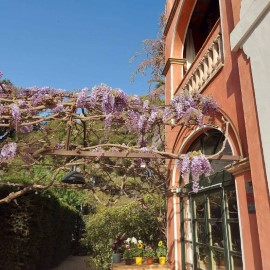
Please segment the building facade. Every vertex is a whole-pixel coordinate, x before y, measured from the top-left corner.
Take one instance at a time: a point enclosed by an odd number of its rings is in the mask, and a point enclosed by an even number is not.
[[[268,240],[270,224],[270,201],[269,197],[270,179],[270,141],[269,136],[270,124],[270,92],[267,88],[270,82],[269,72],[270,68],[270,0],[166,0],[166,25],[164,33],[166,42],[164,75],[165,75],[165,97],[167,105],[173,97],[183,91],[197,91],[206,95],[213,95],[220,107],[214,118],[206,119],[208,124],[202,127],[166,127],[166,150],[181,154],[199,150],[209,156],[222,151],[222,156],[215,157],[211,162],[213,169],[212,175],[201,179],[198,193],[192,192],[190,179],[182,178],[174,161],[168,161],[170,183],[168,195],[168,244],[171,269],[233,269],[270,269],[270,250]]]

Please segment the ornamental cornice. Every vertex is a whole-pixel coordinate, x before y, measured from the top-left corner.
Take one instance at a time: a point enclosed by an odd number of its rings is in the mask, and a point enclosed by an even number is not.
[[[166,76],[168,72],[168,71],[172,64],[183,65],[187,64],[186,63],[186,59],[180,58],[168,58],[166,62],[165,66],[163,70],[162,75]]]
[[[234,162],[231,164],[225,167],[225,168],[227,171],[235,176],[240,174],[242,173],[250,170],[250,165],[249,160],[248,158],[244,158],[238,161]]]

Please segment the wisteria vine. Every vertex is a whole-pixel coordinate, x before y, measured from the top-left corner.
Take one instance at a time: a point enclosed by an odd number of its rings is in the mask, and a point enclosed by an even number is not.
[[[34,131],[46,132],[46,126],[48,121],[59,120],[66,123],[68,128],[81,122],[103,122],[103,130],[110,130],[123,128],[130,134],[136,134],[137,140],[137,144],[130,147],[121,145],[117,146],[106,146],[98,145],[90,149],[79,145],[72,146],[84,150],[97,151],[102,154],[106,151],[112,152],[131,151],[146,153],[155,153],[164,154],[159,149],[161,140],[149,141],[148,138],[149,134],[155,134],[158,138],[161,128],[157,128],[163,125],[169,125],[173,126],[180,125],[195,125],[202,126],[204,123],[204,117],[215,112],[219,108],[216,102],[211,96],[205,96],[199,93],[182,92],[171,100],[170,104],[154,106],[149,100],[144,100],[137,95],[129,96],[120,89],[114,89],[105,84],[70,92],[49,87],[41,87],[17,88],[10,84],[6,84],[1,81],[2,74],[0,71],[0,144],[1,148],[0,157],[0,164],[9,163],[16,157],[20,157],[24,160],[30,154],[26,147],[21,145],[20,141],[14,142],[9,134],[14,133],[18,135],[28,134]],[[210,163],[204,155],[197,153],[177,156],[182,174],[186,176],[189,172],[193,180],[193,191],[198,192],[198,182],[201,175],[209,175],[211,171]],[[46,148],[56,149],[69,148],[69,143],[55,142],[46,145]]]

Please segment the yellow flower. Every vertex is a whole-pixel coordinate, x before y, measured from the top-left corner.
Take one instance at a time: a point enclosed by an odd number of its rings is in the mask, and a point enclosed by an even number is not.
[[[138,249],[142,249],[143,248],[143,244],[142,243],[138,243],[137,245]]]
[[[159,241],[158,244],[159,247],[163,246],[163,242],[161,241]]]

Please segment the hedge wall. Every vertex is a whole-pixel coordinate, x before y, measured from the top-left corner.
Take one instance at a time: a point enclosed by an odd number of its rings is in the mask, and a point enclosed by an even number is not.
[[[37,194],[33,193],[20,197],[15,203],[14,201],[8,204],[0,205],[0,222],[1,226],[0,235],[0,269],[9,270],[18,270],[22,269],[27,270],[43,270],[50,269],[58,264],[71,253],[72,243],[72,235],[79,216],[77,212],[66,205],[59,202],[50,192],[47,191],[42,194]],[[0,197],[4,197],[7,192],[7,188],[0,188]]]

